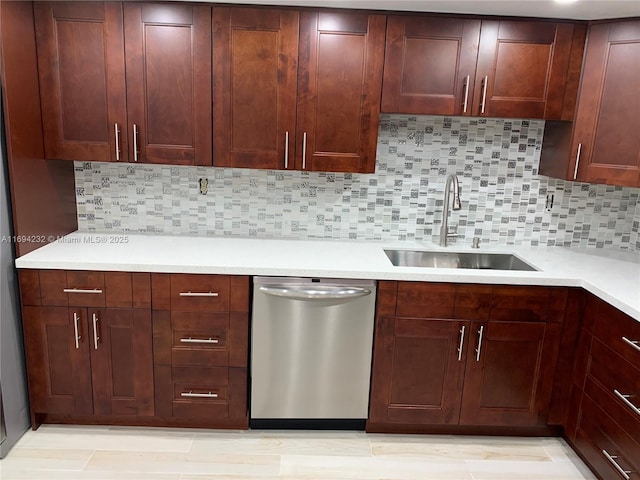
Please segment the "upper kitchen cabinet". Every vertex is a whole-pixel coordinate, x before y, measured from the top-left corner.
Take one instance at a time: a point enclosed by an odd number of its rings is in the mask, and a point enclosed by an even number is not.
[[[292,10],[281,10],[215,7],[214,12],[214,62],[213,67],[215,104],[214,109],[214,159],[216,166],[279,169],[293,168],[296,120],[298,36],[299,32],[299,12]]]
[[[443,17],[413,17],[397,16],[388,19],[382,110],[386,112],[400,112],[420,114],[459,115],[518,118],[570,119],[573,113],[584,40],[584,27],[568,23],[556,23],[541,21],[483,20]]]
[[[569,23],[554,23],[538,21],[505,21],[483,21],[481,31],[474,96],[473,115],[495,117],[557,119],[571,119],[578,85],[569,78],[572,53],[581,59],[584,40],[584,29]],[[572,107],[566,109],[565,102]],[[577,40],[574,44],[574,32]]]
[[[541,153],[540,174],[592,183],[599,183],[640,187],[640,99],[638,92],[640,73],[640,20],[597,23],[590,26],[575,123],[552,122],[545,125],[545,143]]]
[[[211,165],[211,8],[206,6],[194,6],[190,4],[132,4],[125,1],[124,10],[128,124],[130,136],[130,161],[186,165]]]
[[[301,12],[298,81],[298,114],[296,144],[296,168],[303,170],[374,173],[375,167],[378,123],[380,110],[386,17],[379,15],[368,15],[364,13],[312,12]]]
[[[372,173],[375,169],[375,160],[384,50],[385,16],[348,12],[327,12],[215,7],[214,12],[214,164],[218,166]]]
[[[51,159],[114,161],[127,159],[127,135],[120,131],[126,127],[124,39],[122,21],[122,7],[120,3],[84,2],[34,2],[34,9],[38,55],[38,68],[40,79],[45,151],[46,158]]]
[[[382,112],[400,112],[413,114],[470,115],[475,82],[475,74],[481,21],[461,18],[389,16],[387,26],[386,47],[382,101]]]
[[[53,159],[163,163],[186,165],[211,165],[211,8],[205,6],[177,5],[98,2],[34,2],[46,158]]]

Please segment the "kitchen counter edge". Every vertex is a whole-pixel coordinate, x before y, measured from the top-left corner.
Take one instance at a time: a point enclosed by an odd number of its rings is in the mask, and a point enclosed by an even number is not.
[[[531,247],[504,245],[484,245],[475,252],[512,253],[534,266],[539,271],[511,271],[408,267],[394,267],[383,251],[390,248],[416,250],[472,251],[469,247],[455,245],[445,248],[425,242],[263,239],[227,237],[202,237],[74,232],[16,259],[17,269],[49,269],[245,275],[348,278],[386,280],[494,284],[582,287],[640,322],[640,255],[635,252],[589,248]]]

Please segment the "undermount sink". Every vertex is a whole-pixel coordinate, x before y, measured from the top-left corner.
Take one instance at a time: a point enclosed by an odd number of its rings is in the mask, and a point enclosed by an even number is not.
[[[440,268],[484,269],[491,270],[532,271],[537,271],[537,269],[512,254],[493,253],[459,252],[429,251],[395,250],[384,250],[386,254],[394,266]]]

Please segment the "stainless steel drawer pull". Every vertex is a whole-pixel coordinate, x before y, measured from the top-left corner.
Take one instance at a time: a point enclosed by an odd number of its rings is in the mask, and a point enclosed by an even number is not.
[[[115,153],[116,161],[120,161],[120,151],[121,153],[120,146],[120,130],[117,122],[114,124],[115,140]]]
[[[624,336],[622,338],[623,341],[631,346],[637,350],[640,351],[640,341],[631,340]]]
[[[576,180],[577,178],[578,171],[580,160],[582,147],[582,143],[579,143],[578,146],[576,158],[575,168],[574,169],[573,180]]]
[[[476,360],[478,363],[480,359],[481,347],[482,347],[483,333],[484,326],[481,326],[479,330],[478,331],[478,345],[476,349]]]
[[[63,289],[64,294],[65,293],[70,293],[91,294],[102,294],[103,290],[97,288],[93,289],[84,289],[70,288],[67,288]]]
[[[465,81],[464,87],[465,87],[464,99],[463,106],[463,113],[467,113],[468,103],[469,94],[470,82],[470,75],[467,75]]]
[[[134,162],[138,161],[139,154],[138,145],[138,131],[137,126],[134,122],[133,127],[133,146],[134,158]]]
[[[463,350],[463,346],[465,331],[465,326],[463,325],[460,330],[460,339],[458,349],[457,348],[458,354],[458,361],[461,361]]]
[[[285,133],[285,144],[284,163],[284,168],[288,170],[288,166],[289,146],[289,133],[287,130]]]
[[[180,341],[182,343],[206,344],[218,344],[220,340],[212,338],[211,337],[207,339],[195,339],[191,337],[187,337],[189,338],[181,338]]]
[[[615,460],[619,457],[610,455],[607,451],[603,449],[602,453],[605,457],[614,467],[620,474],[625,480],[630,480],[630,476],[628,475],[632,472],[631,471],[627,471],[622,468]]]
[[[482,95],[481,110],[481,114],[485,113],[486,102],[487,92],[488,76],[483,77],[482,86],[482,91],[483,91]]]
[[[94,343],[94,349],[97,350],[98,348],[98,342],[100,338],[98,335],[97,327],[98,319],[97,315],[94,313],[92,316],[93,325]]]
[[[193,292],[189,291],[187,292],[181,292],[180,291],[179,296],[184,297],[218,297],[220,293],[214,292]]]
[[[614,389],[614,394],[621,400],[631,409],[638,415],[640,415],[640,409],[633,404],[633,403],[628,399],[633,397],[632,396],[623,394],[616,389]]]
[[[307,138],[307,132],[303,132],[303,137],[302,156],[302,170],[306,170],[306,158]]]
[[[79,319],[78,314],[74,312],[73,314],[74,328],[74,334],[75,348],[79,350],[79,340],[81,339],[81,335],[79,333],[79,328],[78,323]]]
[[[206,393],[194,393],[191,391],[187,392],[183,392],[181,393],[181,397],[202,398],[217,398],[219,394],[210,392]]]

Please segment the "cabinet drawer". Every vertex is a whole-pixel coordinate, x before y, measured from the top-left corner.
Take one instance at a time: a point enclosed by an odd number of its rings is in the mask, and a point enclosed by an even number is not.
[[[189,366],[223,366],[246,367],[248,363],[248,313],[234,312],[212,312],[153,311],[154,363],[158,365]]]
[[[111,272],[81,271],[48,270],[22,270],[20,274],[20,283],[23,305],[63,306],[96,307],[133,308],[149,308],[151,304],[150,277],[149,273]]]
[[[152,274],[153,310],[172,310],[218,312],[225,311],[248,312],[249,306],[249,276],[241,276],[209,275],[199,274]]]
[[[198,365],[205,366],[228,366],[228,350],[229,318],[228,313],[171,312],[172,348],[172,364],[178,366]]]
[[[640,440],[640,415],[628,404],[619,396],[615,394],[613,390],[609,390],[595,382],[591,377],[587,377],[584,390],[586,396],[588,395],[594,402],[607,412],[607,415],[623,430],[631,437]],[[634,398],[628,398],[626,399],[637,406],[638,400],[638,395]],[[640,458],[640,451],[638,451],[636,458]]]
[[[640,370],[640,323],[613,307],[601,301],[594,331],[594,336],[600,340],[621,356]]]
[[[597,400],[592,399],[589,395],[585,395],[582,402],[581,417],[576,442],[581,451],[603,478],[625,478],[622,471],[632,480],[640,479],[639,467],[640,459],[640,446],[637,440],[631,437],[606,414],[597,406]]]
[[[155,375],[157,415],[164,417],[177,417],[201,419],[204,425],[212,421],[226,421],[247,419],[247,370],[222,367],[182,367],[156,366],[154,370]]]
[[[613,394],[615,390],[621,394],[632,396],[629,400],[635,404],[636,408],[640,408],[640,369],[637,369],[628,362],[601,343],[597,338],[592,341],[590,360],[589,364],[588,375],[599,382],[608,392]]]
[[[168,416],[179,417],[203,417],[228,418],[229,414],[228,401],[228,368],[222,367],[169,367],[168,372],[162,372],[163,367],[155,367],[159,373],[156,379],[157,384],[156,391],[161,396],[160,402],[171,406]]]
[[[203,275],[171,275],[170,284],[170,298],[172,310],[195,311],[203,311],[212,312],[229,310],[229,277],[225,276]]]

